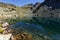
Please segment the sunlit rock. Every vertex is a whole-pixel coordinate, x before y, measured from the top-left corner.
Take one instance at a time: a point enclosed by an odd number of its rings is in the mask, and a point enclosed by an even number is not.
[[[1,25],[4,27],[8,26],[10,24],[6,22],[5,22]]]
[[[0,34],[0,40],[10,40],[10,39],[12,35],[13,34],[4,34],[6,35]]]

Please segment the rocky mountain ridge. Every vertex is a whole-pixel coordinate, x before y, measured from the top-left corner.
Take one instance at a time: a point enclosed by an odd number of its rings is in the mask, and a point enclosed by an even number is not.
[[[30,8],[28,7],[19,7],[12,4],[9,4],[0,2],[0,20],[1,20],[5,19],[3,20],[10,19],[14,19],[18,18],[18,17],[23,19],[27,17],[26,15],[30,15],[31,14],[27,12],[30,12]],[[28,19],[30,16],[27,18]],[[4,17],[5,17],[5,18],[4,19]]]

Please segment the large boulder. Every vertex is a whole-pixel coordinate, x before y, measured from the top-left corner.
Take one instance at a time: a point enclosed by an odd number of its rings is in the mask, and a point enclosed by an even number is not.
[[[10,40],[10,39],[12,35],[13,34],[5,34],[7,35],[0,34],[0,40]]]

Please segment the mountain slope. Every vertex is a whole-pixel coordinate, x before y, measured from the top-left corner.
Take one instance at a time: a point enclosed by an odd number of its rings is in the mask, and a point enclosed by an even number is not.
[[[10,22],[11,20],[11,23],[10,24],[14,22],[15,22],[22,20],[27,20],[31,19],[33,15],[31,11],[30,12],[30,7],[24,7],[26,6],[20,7],[16,6],[12,4],[9,4],[0,2],[0,21],[6,21]],[[14,20],[15,20],[16,21],[14,21]]]

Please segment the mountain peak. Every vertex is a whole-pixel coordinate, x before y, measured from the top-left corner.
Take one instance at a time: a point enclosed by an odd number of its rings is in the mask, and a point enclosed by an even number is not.
[[[60,8],[60,0],[45,0],[45,2],[44,3],[48,6],[50,6],[54,8]]]

